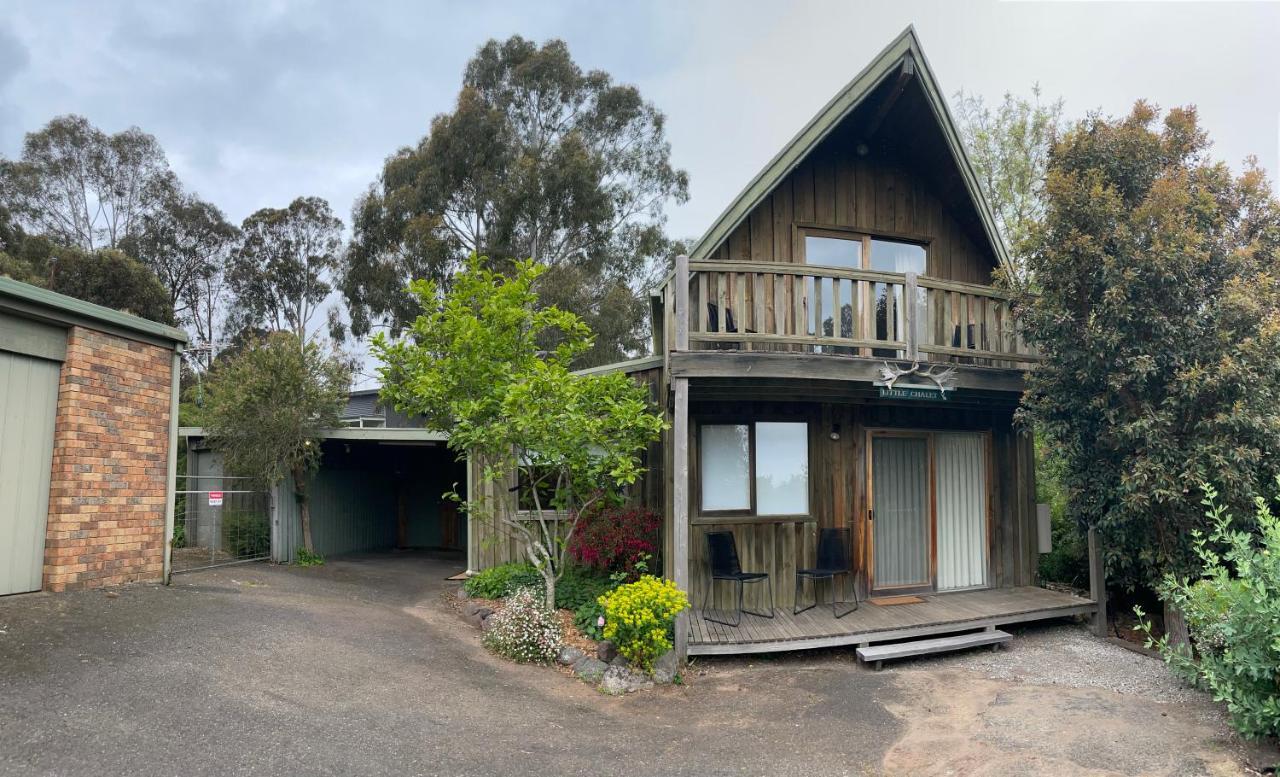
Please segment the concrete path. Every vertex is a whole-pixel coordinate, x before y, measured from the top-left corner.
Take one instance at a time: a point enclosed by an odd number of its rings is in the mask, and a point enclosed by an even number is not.
[[[478,636],[442,600],[454,586],[443,579],[460,568],[456,561],[414,553],[340,560],[312,570],[253,564],[176,576],[173,587],[142,585],[104,591],[0,598],[0,774],[117,775],[490,775],[719,775],[1131,773],[1239,773],[1241,753],[1210,710],[1184,703],[1169,705],[1103,690],[1055,689],[1011,679],[990,679],[980,669],[923,664],[876,672],[857,668],[846,653],[697,662],[686,685],[614,700],[549,668],[514,665],[488,656],[478,645]],[[1162,743],[1155,750],[1112,742],[1100,748],[1088,729],[1126,721],[1116,736]],[[1076,729],[1068,738],[1054,733],[1054,720]],[[1155,710],[1135,719],[1135,709]]]

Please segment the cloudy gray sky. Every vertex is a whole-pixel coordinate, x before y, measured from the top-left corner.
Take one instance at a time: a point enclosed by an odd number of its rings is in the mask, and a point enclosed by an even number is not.
[[[822,104],[908,23],[914,24],[947,94],[962,88],[994,100],[1007,89],[1024,92],[1038,80],[1047,96],[1063,96],[1069,116],[1095,109],[1122,113],[1135,98],[1198,106],[1220,156],[1234,164],[1253,153],[1274,173],[1280,146],[1280,2],[807,2],[477,2],[446,4],[419,2],[75,2],[8,0],[0,8],[0,154],[16,156],[24,135],[60,113],[80,113],[107,131],[137,125],[158,137],[183,182],[238,221],[260,206],[281,206],[299,194],[323,195],[345,217],[358,193],[374,179],[386,154],[421,137],[433,115],[451,108],[466,60],[485,39],[518,33],[538,40],[563,37],[579,63],[632,83],[667,113],[674,157],[692,176],[692,200],[669,215],[673,234],[696,237],[747,181]]]

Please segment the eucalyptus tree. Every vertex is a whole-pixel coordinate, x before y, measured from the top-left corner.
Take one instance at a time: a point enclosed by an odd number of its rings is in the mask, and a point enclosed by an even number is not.
[[[59,244],[89,252],[102,248],[119,248],[125,238],[140,232],[142,218],[162,208],[166,197],[178,185],[157,139],[134,126],[115,134],[106,134],[81,116],[68,115],[55,118],[40,130],[26,135],[19,160],[0,160],[0,198],[29,233],[45,236]]]
[[[1044,215],[1044,181],[1052,146],[1064,127],[1062,98],[1042,103],[1039,84],[1032,86],[1030,99],[1007,92],[997,107],[988,106],[981,96],[958,92],[955,102],[961,133],[984,194],[992,209],[998,227],[1014,258],[1014,274],[1007,279],[1013,285],[1025,285],[1025,243],[1032,225]]]
[[[546,268],[538,287],[543,302],[577,313],[598,335],[590,351],[578,356],[579,364],[609,361],[642,348],[646,306],[640,290],[648,263],[668,258],[664,208],[688,200],[688,175],[671,164],[663,114],[633,86],[615,83],[607,72],[579,68],[563,41],[553,40],[539,46],[516,35],[505,41],[489,40],[467,65],[454,111],[434,117],[426,137],[388,157],[379,178],[353,207],[353,235],[341,281],[356,336],[384,324],[394,334],[416,317],[417,300],[406,290],[410,281],[422,278],[445,284],[470,254],[487,256],[493,267],[509,271],[516,261],[527,258]]]
[[[154,272],[167,289],[170,304],[179,322],[192,330],[196,366],[207,368],[216,356],[222,341],[222,322],[225,315],[225,275],[231,254],[238,243],[240,231],[228,221],[219,208],[190,194],[174,189],[169,192],[160,208],[143,215],[139,232],[122,242],[124,250],[142,262]]]
[[[299,197],[283,209],[264,208],[247,217],[241,225],[242,239],[230,257],[227,280],[232,296],[230,315],[232,334],[245,329],[292,332],[300,343],[309,340],[309,328],[317,311],[333,289],[331,281],[340,260],[343,225],[323,198]]]

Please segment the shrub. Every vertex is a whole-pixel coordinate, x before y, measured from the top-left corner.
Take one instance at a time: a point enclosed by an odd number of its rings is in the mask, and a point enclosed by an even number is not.
[[[1256,500],[1257,532],[1231,530],[1232,519],[1225,507],[1216,504],[1217,491],[1206,485],[1204,502],[1212,530],[1207,538],[1197,530],[1192,530],[1193,545],[1204,566],[1198,580],[1166,576],[1158,590],[1162,600],[1183,613],[1197,655],[1168,643],[1167,635],[1155,640],[1141,608],[1134,608],[1141,622],[1137,629],[1147,634],[1147,647],[1156,646],[1172,669],[1191,683],[1209,691],[1216,701],[1225,702],[1234,728],[1248,738],[1280,735],[1280,523],[1262,497]]]
[[[308,551],[304,546],[297,549],[295,560],[295,565],[303,567],[309,567],[323,565],[325,561],[321,554]]]
[[[569,548],[570,556],[580,564],[601,570],[626,572],[629,577],[638,577],[637,563],[656,554],[658,549],[661,518],[653,511],[640,507],[617,507],[607,506],[583,514],[571,539]]]
[[[583,635],[589,639],[597,641],[604,639],[605,609],[598,601],[591,601],[583,604],[574,611],[574,623],[576,627]]]
[[[542,587],[541,577],[530,563],[510,562],[485,569],[464,582],[463,587],[470,596],[487,599],[499,599],[509,595],[519,588],[526,587]]]
[[[507,598],[503,608],[490,617],[493,624],[483,636],[483,644],[495,653],[520,662],[537,663],[547,663],[553,660],[562,643],[562,627],[558,615],[545,607],[542,594],[537,588],[519,588]]]
[[[594,604],[600,596],[613,589],[617,584],[610,577],[596,570],[580,567],[568,567],[556,585],[556,608],[575,611],[584,605],[590,603]],[[539,591],[543,584],[539,579]]]
[[[270,551],[270,528],[267,519],[261,512],[254,511],[226,510],[222,516],[221,529],[224,550],[238,559],[259,557],[268,555]]]
[[[687,596],[672,581],[659,579],[650,575],[643,575],[636,582],[620,586],[599,598],[599,603],[605,611],[604,637],[616,645],[619,652],[633,664],[647,671],[651,671],[654,660],[672,648],[675,615],[689,607]]]

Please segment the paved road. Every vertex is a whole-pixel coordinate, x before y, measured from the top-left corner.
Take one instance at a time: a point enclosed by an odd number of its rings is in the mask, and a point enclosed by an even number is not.
[[[311,570],[255,564],[176,576],[173,587],[142,585],[123,588],[114,598],[101,591],[0,598],[0,774],[117,775],[429,775],[859,774],[880,772],[886,752],[905,728],[887,706],[903,704],[890,672],[874,673],[825,657],[717,664],[685,686],[613,700],[548,668],[512,665],[479,650],[477,634],[440,601],[458,562],[413,554],[339,560]]]

